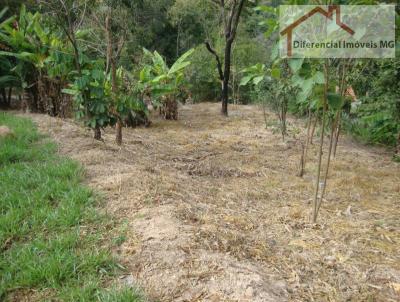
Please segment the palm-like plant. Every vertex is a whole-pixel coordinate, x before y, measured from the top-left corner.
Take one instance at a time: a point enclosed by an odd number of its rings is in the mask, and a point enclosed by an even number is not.
[[[41,15],[38,13],[33,14],[29,12],[22,6],[18,17],[12,17],[0,23],[0,45],[3,45],[3,50],[0,51],[0,60],[10,64],[2,64],[6,77],[0,78],[0,87],[6,86],[28,91],[30,97],[29,106],[32,111],[46,112],[55,115],[59,114],[60,100],[62,99],[61,90],[66,77],[71,70],[69,61],[72,56],[68,54],[68,50],[63,42],[43,24]],[[5,15],[5,9],[1,12]],[[2,15],[0,12],[0,19]]]
[[[176,60],[176,62],[169,68],[165,61],[157,51],[151,52],[145,49],[144,50],[145,56],[151,59],[151,64],[145,66],[140,73],[140,80],[139,84],[143,95],[146,93],[151,94],[154,107],[160,107],[160,109],[166,119],[177,119],[177,103],[176,96],[183,82],[184,76],[184,70],[191,62],[186,60],[194,51],[194,49],[189,50]]]

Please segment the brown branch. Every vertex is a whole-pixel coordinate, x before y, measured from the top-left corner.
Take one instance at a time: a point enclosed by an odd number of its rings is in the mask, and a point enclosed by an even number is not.
[[[219,57],[215,50],[213,49],[208,41],[206,41],[205,44],[207,49],[210,53],[214,55],[217,62],[217,66],[219,75],[221,81],[223,81],[224,77],[222,69],[222,65]]]
[[[240,0],[239,7],[237,8],[235,16],[234,15],[234,20],[232,26],[234,27],[232,27],[230,35],[229,40],[233,41],[236,35],[237,28],[239,23],[240,16],[244,6],[244,4],[246,0]]]
[[[225,26],[225,33],[226,39],[230,39],[232,32],[232,25],[233,19],[235,15],[236,10],[237,0],[234,0],[232,6],[229,17],[228,22]]]
[[[118,60],[120,56],[124,46],[125,42],[125,37],[123,34],[120,38],[116,52],[115,58]]]

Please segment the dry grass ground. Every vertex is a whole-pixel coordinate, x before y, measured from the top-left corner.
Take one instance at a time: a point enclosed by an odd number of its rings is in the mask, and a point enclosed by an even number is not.
[[[144,288],[149,297],[162,301],[400,301],[400,165],[391,161],[390,154],[378,149],[359,145],[346,138],[339,144],[337,157],[333,162],[326,195],[317,226],[310,223],[311,204],[316,166],[311,163],[317,157],[317,145],[312,146],[309,155],[309,163],[304,179],[296,176],[301,149],[292,137],[283,143],[280,134],[264,127],[261,110],[251,106],[232,106],[229,119],[219,116],[219,104],[199,104],[181,108],[179,121],[154,120],[152,128],[124,129],[124,145],[120,148],[115,145],[113,129],[107,129],[104,143],[93,141],[91,134],[71,121],[64,121],[41,115],[31,115],[42,131],[47,132],[59,143],[60,152],[80,161],[86,167],[88,184],[106,194],[106,209],[120,220],[124,241],[116,251],[122,257],[128,273],[120,282],[136,283]],[[290,133],[303,133],[302,122],[291,120]],[[268,120],[276,120],[273,115],[269,114]]]

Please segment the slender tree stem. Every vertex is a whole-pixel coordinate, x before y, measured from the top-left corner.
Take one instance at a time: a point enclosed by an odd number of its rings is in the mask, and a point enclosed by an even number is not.
[[[333,145],[335,138],[335,133],[336,129],[341,125],[338,125],[340,119],[341,113],[342,108],[339,108],[336,113],[331,129],[330,143],[329,145],[327,161],[325,173],[324,177],[324,181],[322,191],[319,200],[317,208],[317,213],[318,213],[322,203],[325,194],[327,183],[329,172],[331,157],[333,146]],[[340,95],[343,99],[345,92],[345,82],[346,66],[343,66],[342,73],[342,78],[339,89],[340,93]]]
[[[329,171],[331,157],[332,151],[333,147],[332,149],[334,138],[334,133],[336,125],[339,115],[340,111],[338,111],[334,120],[331,131],[330,142],[329,146],[328,153],[326,168],[324,177],[324,181],[322,189],[321,196],[320,196],[317,208],[317,213],[318,213],[322,203],[324,196],[327,184],[328,175]]]
[[[316,223],[318,215],[318,196],[320,183],[321,169],[322,158],[323,150],[324,137],[325,125],[325,120],[327,108],[327,97],[329,81],[329,63],[327,58],[324,65],[325,81],[325,85],[323,101],[323,111],[321,131],[320,138],[320,145],[318,159],[318,164],[316,181],[315,186],[315,191],[313,207],[313,223]]]

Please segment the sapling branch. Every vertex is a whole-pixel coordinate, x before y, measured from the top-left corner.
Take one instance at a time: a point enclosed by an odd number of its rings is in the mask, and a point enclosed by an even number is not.
[[[317,177],[316,176],[315,192],[313,206],[313,217],[312,219],[313,223],[316,223],[318,215],[319,208],[318,203],[318,196],[320,184],[321,169],[324,139],[325,123],[327,107],[327,99],[329,80],[329,62],[327,58],[325,61],[324,67],[325,83],[323,101],[323,108],[322,121],[320,137],[320,142],[318,158]]]
[[[331,128],[330,141],[326,166],[323,185],[321,194],[317,208],[317,214],[319,210],[323,201],[326,189],[329,172],[331,157],[333,146],[333,144],[335,137],[334,133],[338,126],[339,118],[340,117],[342,108],[338,108],[333,121]],[[345,82],[346,66],[344,65],[342,69],[342,81],[341,81],[339,89],[341,98],[345,97],[344,96],[345,90]]]

